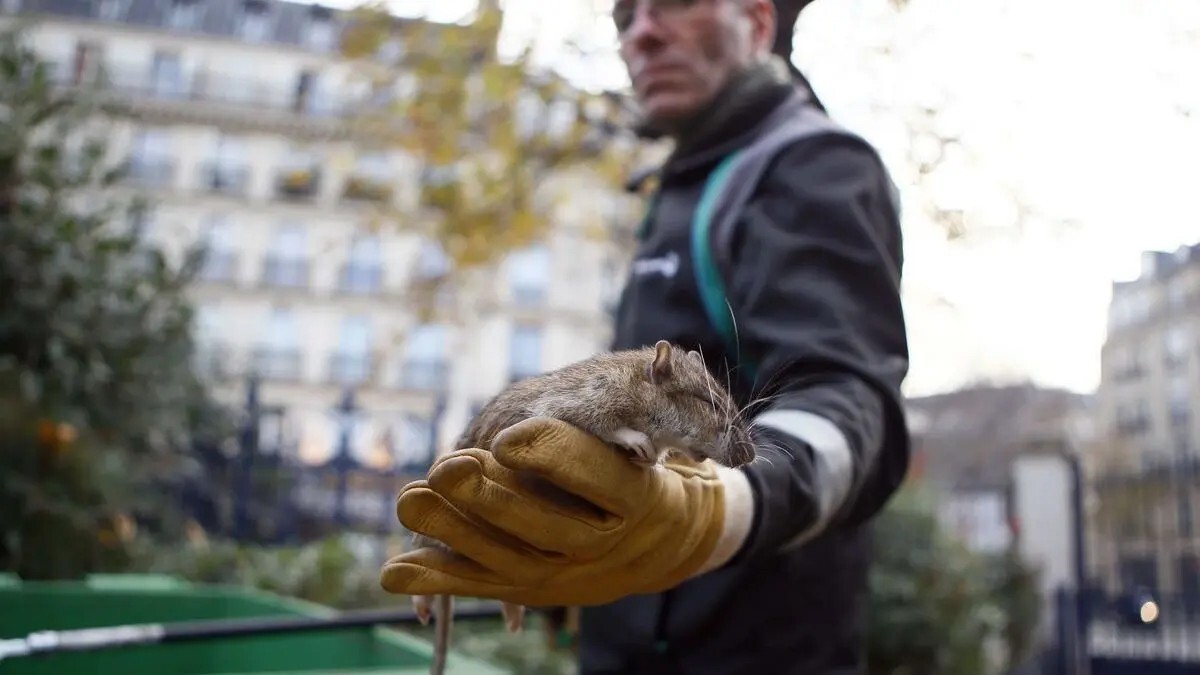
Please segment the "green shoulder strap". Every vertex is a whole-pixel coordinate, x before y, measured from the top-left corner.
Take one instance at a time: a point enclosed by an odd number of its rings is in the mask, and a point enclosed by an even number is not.
[[[754,381],[755,365],[742,357],[733,319],[726,298],[726,289],[711,248],[711,231],[713,211],[721,196],[740,152],[733,152],[723,159],[708,177],[693,217],[691,242],[693,266],[703,305],[713,327],[719,332],[729,354],[736,355],[740,371],[750,381]]]

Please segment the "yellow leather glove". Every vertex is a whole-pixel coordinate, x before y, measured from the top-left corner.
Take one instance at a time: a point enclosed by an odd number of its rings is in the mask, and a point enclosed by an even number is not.
[[[442,457],[432,467],[426,479],[404,486],[397,500],[397,516],[406,527],[448,545],[454,552],[426,548],[409,551],[386,562],[381,572],[381,586],[390,593],[415,595],[438,594],[490,598],[527,606],[603,604],[631,594],[663,591],[727,561],[736,551],[748,532],[752,507],[749,484],[739,471],[683,459],[670,461],[665,467],[645,468],[632,463],[627,455],[574,426],[549,418],[530,418],[507,429],[496,438],[491,451],[467,448]]]

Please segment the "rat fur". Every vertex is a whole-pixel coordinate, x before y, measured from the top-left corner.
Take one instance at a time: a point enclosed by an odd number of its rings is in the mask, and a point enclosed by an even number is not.
[[[660,340],[652,347],[602,353],[544,374],[518,381],[500,392],[477,414],[455,444],[455,449],[474,448],[489,449],[495,437],[503,430],[530,417],[549,417],[564,421],[631,453],[631,461],[649,467],[661,462],[666,453],[676,451],[699,461],[707,459],[732,468],[754,460],[754,445],[740,412],[725,388],[709,372],[701,355]],[[444,674],[452,622],[452,599],[451,595],[414,597],[419,619],[426,624],[432,614],[435,621],[434,656],[430,674]],[[505,602],[502,607],[508,629],[514,633],[522,627],[525,608]],[[413,534],[413,547],[442,546],[440,542],[420,534]]]

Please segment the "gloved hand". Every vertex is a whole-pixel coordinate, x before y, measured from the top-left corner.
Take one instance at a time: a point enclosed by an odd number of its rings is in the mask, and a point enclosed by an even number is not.
[[[381,584],[387,592],[412,595],[435,594],[490,598],[527,606],[603,604],[631,594],[663,591],[729,560],[748,533],[753,506],[749,485],[742,472],[684,459],[670,461],[666,467],[646,468],[632,463],[627,455],[574,426],[551,418],[533,418],[514,425],[497,436],[490,453],[482,449],[459,450],[437,460],[426,478],[403,487],[397,502],[398,519],[410,530],[431,536],[452,548],[454,553],[428,548],[411,550],[388,561],[381,572]]]

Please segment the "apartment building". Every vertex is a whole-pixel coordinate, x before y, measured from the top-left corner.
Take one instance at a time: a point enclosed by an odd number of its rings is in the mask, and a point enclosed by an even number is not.
[[[1102,373],[1097,395],[1102,440],[1089,460],[1091,476],[1091,554],[1101,577],[1113,588],[1143,586],[1200,599],[1200,543],[1195,524],[1200,521],[1200,243],[1170,252],[1144,252],[1141,274],[1135,280],[1114,283],[1109,315],[1108,334],[1102,353]]]
[[[1102,351],[1102,372],[1098,395],[1104,428],[1144,464],[1152,465],[1200,453],[1200,394],[1200,244],[1182,247],[1174,252],[1144,252],[1142,271],[1137,279],[1113,284],[1107,338]]]
[[[580,359],[607,346],[609,314],[627,256],[619,243],[588,233],[635,225],[637,204],[584,175],[562,175],[575,196],[555,207],[551,232],[497,267],[466,277],[434,318],[423,318],[412,308],[411,282],[440,274],[448,263],[439,245],[402,227],[371,228],[371,215],[382,202],[401,213],[415,205],[422,167],[411,155],[344,134],[345,113],[368,95],[336,48],[343,17],[327,8],[273,0],[3,0],[2,13],[36,19],[31,34],[34,46],[55,65],[57,80],[67,86],[103,79],[126,113],[113,132],[113,146],[130,159],[128,189],[145,192],[155,203],[141,227],[176,256],[192,242],[204,241],[211,250],[193,293],[198,307],[199,363],[222,397],[236,403],[244,399],[247,374],[260,376],[262,403],[285,409],[284,433],[301,458],[316,463],[331,457],[343,419],[334,411],[349,386],[362,413],[355,419],[354,457],[377,466],[419,465],[427,461],[434,431],[443,449],[482,402],[512,380]]]

